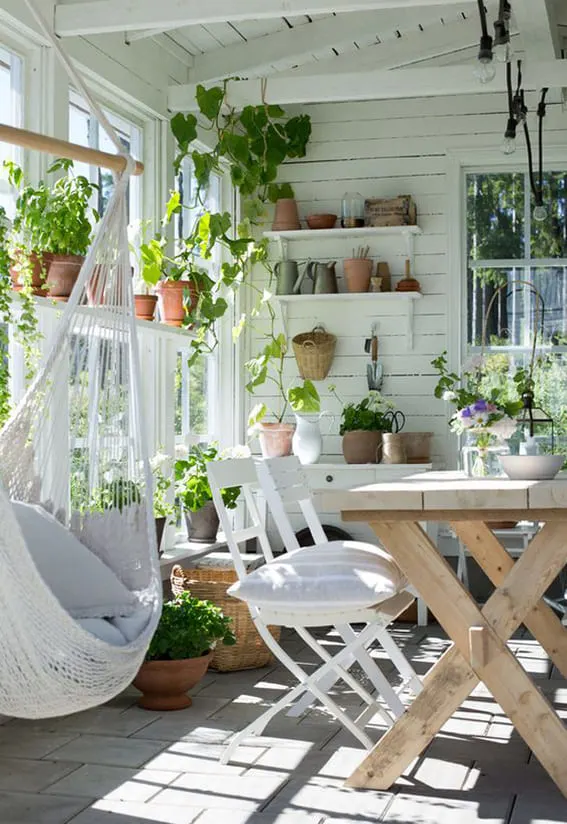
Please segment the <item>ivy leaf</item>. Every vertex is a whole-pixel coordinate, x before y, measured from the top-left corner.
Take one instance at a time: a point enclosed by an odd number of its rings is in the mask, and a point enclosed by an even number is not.
[[[166,208],[165,222],[169,223],[173,215],[179,213],[181,210],[181,201],[180,192],[175,191],[172,192]]]
[[[188,147],[197,137],[197,117],[193,114],[184,114],[180,112],[173,116],[170,122],[172,132],[180,148],[186,151]]]
[[[194,172],[197,183],[200,189],[206,189],[209,183],[211,173],[214,167],[214,158],[212,154],[193,151],[192,155],[192,159],[194,167]]]
[[[199,84],[196,91],[196,99],[200,112],[212,122],[216,121],[221,109],[222,104],[224,97],[224,90],[220,87],[212,87],[208,89]]]
[[[311,135],[311,121],[308,115],[301,115],[291,118],[285,125],[285,131],[289,141],[287,153],[289,157],[305,157],[307,144]]]
[[[267,195],[269,200],[274,203],[281,198],[294,198],[294,192],[292,187],[289,183],[279,184],[272,183],[268,187]]]
[[[285,111],[280,106],[276,105],[268,105],[267,109],[267,113],[270,118],[281,118],[285,117]]]
[[[245,136],[236,134],[227,133],[224,137],[224,142],[227,152],[231,154],[233,158],[241,164],[245,166],[249,163],[250,158],[250,154],[248,146],[249,142]]]
[[[267,412],[267,406],[263,403],[259,403],[254,406],[250,412],[248,418],[248,424],[249,430],[253,429],[265,416]]]
[[[292,409],[296,412],[302,412],[306,414],[313,413],[318,413],[320,410],[320,397],[318,392],[312,381],[306,379],[302,386],[295,387],[288,389],[288,398]]]

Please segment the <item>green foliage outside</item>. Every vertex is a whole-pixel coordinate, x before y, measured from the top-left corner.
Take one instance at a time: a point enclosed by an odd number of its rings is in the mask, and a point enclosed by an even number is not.
[[[9,388],[10,372],[9,355],[8,351],[9,345],[9,327],[13,320],[11,308],[12,285],[9,271],[10,260],[7,248],[7,237],[10,226],[4,208],[0,206],[0,427],[5,423],[11,413],[11,401]]]
[[[233,645],[237,642],[231,628],[232,619],[224,615],[221,609],[209,601],[204,601],[193,597],[187,592],[183,592],[174,599],[164,603],[159,624],[150,644],[146,657],[148,661],[158,660],[163,661],[195,658],[205,655],[220,642],[225,645]]]
[[[192,447],[187,459],[180,459],[175,462],[174,472],[176,497],[187,511],[198,511],[207,503],[213,499],[207,473],[207,463],[220,458],[217,446],[213,444],[206,447]],[[229,509],[235,509],[240,492],[240,487],[230,487],[221,490],[221,495],[225,506]]]
[[[554,350],[553,346],[564,346],[567,340],[563,317],[563,287],[566,269],[562,266],[538,265],[538,259],[559,259],[567,257],[567,172],[548,171],[544,175],[544,202],[548,210],[547,218],[541,222],[531,220],[528,228],[525,217],[525,197],[530,197],[529,210],[534,206],[524,173],[501,173],[471,174],[467,175],[467,217],[468,257],[471,261],[498,260],[522,260],[531,255],[532,270],[528,274],[523,267],[468,269],[468,340],[471,345],[481,346],[485,310],[496,288],[515,279],[529,278],[545,300],[545,327],[537,329],[537,350],[531,374],[529,349],[534,337],[526,330],[535,327],[537,298],[527,288],[510,286],[510,290],[504,289],[496,299],[487,324],[487,350],[478,379],[478,391],[485,398],[496,395],[504,402],[516,408],[526,387],[533,389],[536,404],[552,416],[560,438],[567,439],[567,354]],[[524,320],[513,325],[511,310],[513,290],[516,310]],[[517,351],[495,352],[497,346],[517,346]],[[544,426],[538,434],[547,434]]]

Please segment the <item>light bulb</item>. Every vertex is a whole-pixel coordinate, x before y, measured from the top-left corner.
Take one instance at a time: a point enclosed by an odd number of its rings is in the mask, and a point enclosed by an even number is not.
[[[505,63],[510,62],[513,56],[513,51],[510,42],[504,43],[498,43],[494,45],[493,50],[494,57],[497,62],[501,63]]]
[[[547,219],[547,210],[544,204],[540,203],[540,204],[536,205],[533,211],[532,215],[534,220],[538,222],[541,222]]]
[[[516,142],[515,138],[508,137],[504,137],[500,147],[503,154],[508,155],[513,154],[516,150]]]
[[[474,76],[483,84],[489,83],[494,79],[496,72],[494,62],[492,59],[488,61],[483,61],[479,60],[477,66],[474,71]]]

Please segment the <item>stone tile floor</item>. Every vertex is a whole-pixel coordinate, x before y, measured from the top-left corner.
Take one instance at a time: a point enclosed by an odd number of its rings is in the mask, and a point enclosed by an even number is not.
[[[194,707],[181,712],[160,714],[141,710],[135,704],[136,691],[131,689],[101,708],[59,719],[33,722],[11,719],[0,720],[0,824],[219,824],[321,824],[328,822],[407,824],[552,824],[567,822],[567,804],[484,687],[480,685],[424,753],[389,792],[347,790],[342,783],[363,755],[355,740],[321,709],[313,709],[297,720],[278,716],[263,735],[240,748],[236,762],[223,767],[218,760],[227,739],[288,688],[293,679],[281,666],[259,670],[226,674],[210,673],[194,692]],[[567,718],[567,684],[550,665],[540,646],[521,631],[509,644],[563,716]],[[422,628],[399,624],[393,632],[420,673],[425,673],[448,645],[437,626]],[[313,654],[291,635],[285,642],[295,658],[309,667]],[[354,709],[360,702],[347,690],[337,692],[339,702]],[[371,732],[377,739],[383,730],[377,716]],[[391,665],[385,660],[383,670],[395,680]],[[326,643],[337,644],[337,639],[329,632]]]

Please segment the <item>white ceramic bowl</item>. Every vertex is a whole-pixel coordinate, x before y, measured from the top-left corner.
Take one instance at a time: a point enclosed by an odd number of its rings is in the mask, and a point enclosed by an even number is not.
[[[504,471],[509,478],[513,480],[551,480],[556,476],[565,461],[565,456],[561,455],[536,455],[532,456],[516,455],[499,456]]]

